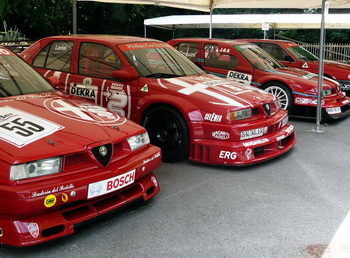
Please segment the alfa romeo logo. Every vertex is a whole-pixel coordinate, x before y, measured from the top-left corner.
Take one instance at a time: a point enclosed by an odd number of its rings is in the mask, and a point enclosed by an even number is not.
[[[104,146],[100,146],[99,149],[99,154],[104,157],[106,156],[108,152],[107,147],[103,145]]]

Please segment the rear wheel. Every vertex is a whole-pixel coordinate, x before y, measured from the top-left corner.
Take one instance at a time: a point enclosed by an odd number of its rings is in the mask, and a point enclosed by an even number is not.
[[[293,103],[292,102],[292,94],[289,88],[285,85],[279,82],[270,82],[272,83],[267,83],[263,88],[265,91],[275,96],[280,100],[282,108],[287,109],[285,110],[291,111]]]
[[[160,106],[149,109],[145,114],[142,120],[142,124],[146,129],[150,137],[151,143],[161,148],[162,151],[163,161],[168,162],[175,162],[183,159],[188,157],[190,142],[189,138],[189,134],[187,124],[184,118],[180,112],[174,108],[166,106]]]

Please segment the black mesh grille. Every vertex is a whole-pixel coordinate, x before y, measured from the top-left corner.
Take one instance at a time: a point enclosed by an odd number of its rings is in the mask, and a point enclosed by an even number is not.
[[[106,167],[109,163],[111,159],[112,153],[112,144],[105,144],[107,145],[103,145],[96,147],[95,146],[92,150],[92,152],[94,156],[102,165]],[[101,155],[100,151],[102,146],[105,146],[107,151],[105,156]]]

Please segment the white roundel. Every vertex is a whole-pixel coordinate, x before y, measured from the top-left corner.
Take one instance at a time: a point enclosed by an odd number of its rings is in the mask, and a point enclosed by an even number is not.
[[[72,100],[68,101],[63,99],[47,99],[44,103],[45,107],[49,110],[59,115],[75,120],[88,123],[99,124],[105,126],[125,124],[126,118],[115,113],[105,108],[86,101],[80,100]]]

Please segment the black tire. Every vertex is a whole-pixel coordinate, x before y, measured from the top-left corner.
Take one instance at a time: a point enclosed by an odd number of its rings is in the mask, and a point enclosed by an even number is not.
[[[280,99],[281,104],[282,108],[283,108],[291,112],[293,107],[293,99],[292,94],[289,88],[284,84],[280,82],[269,82],[262,87],[263,90],[270,93]]]
[[[174,162],[179,161],[188,157],[189,150],[190,144],[189,133],[186,121],[183,116],[179,111],[174,108],[167,106],[158,106],[146,111],[143,117],[141,125],[147,129],[151,142],[151,143],[161,148],[162,152],[163,161],[168,162]]]

